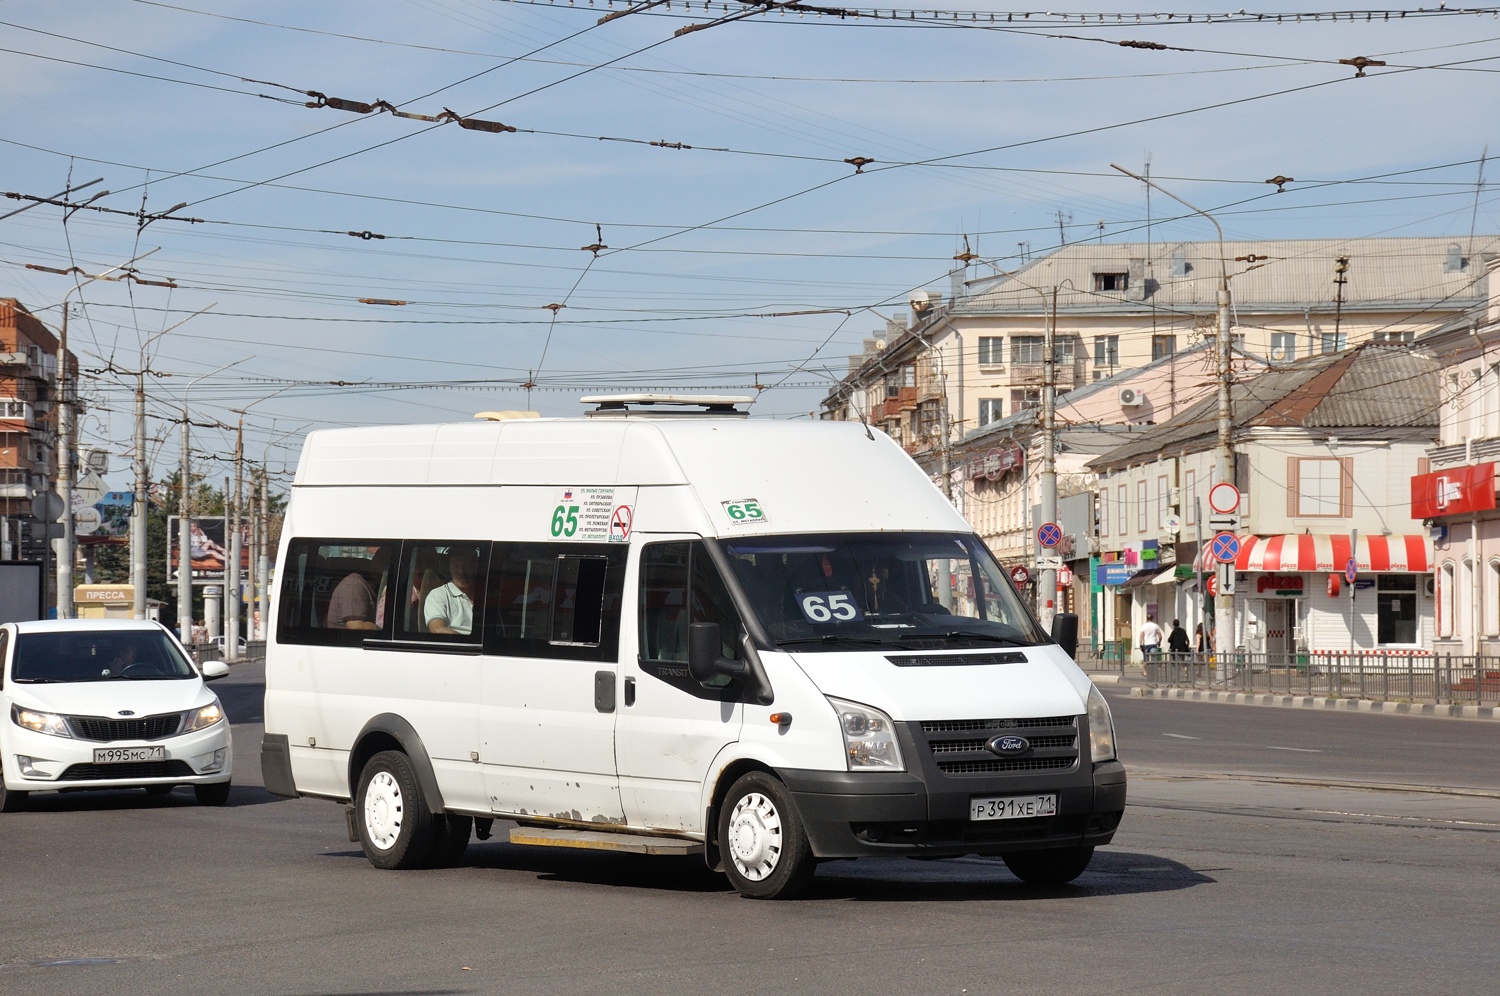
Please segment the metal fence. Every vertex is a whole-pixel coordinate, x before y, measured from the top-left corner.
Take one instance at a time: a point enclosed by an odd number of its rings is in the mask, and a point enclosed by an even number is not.
[[[1158,655],[1144,665],[1146,683],[1157,686],[1218,689],[1231,691],[1450,704],[1480,704],[1500,702],[1500,657],[1402,653],[1318,652],[1279,654],[1238,652],[1226,655]]]
[[[223,648],[216,643],[192,644],[188,648],[199,662],[217,661],[223,659]],[[265,640],[248,641],[240,657],[240,661],[248,661],[264,659],[265,654]]]
[[[1079,646],[1075,658],[1079,666],[1088,672],[1111,672],[1124,674],[1130,663],[1131,647],[1128,642],[1106,641],[1095,647]]]

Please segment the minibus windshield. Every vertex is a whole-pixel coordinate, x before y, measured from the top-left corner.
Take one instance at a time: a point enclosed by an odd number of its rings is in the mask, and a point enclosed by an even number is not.
[[[857,533],[759,537],[726,541],[723,545],[739,582],[768,635],[778,646],[799,651],[837,651],[872,646],[930,649],[993,646],[1028,646],[1049,642],[987,549],[972,535],[934,533]]]

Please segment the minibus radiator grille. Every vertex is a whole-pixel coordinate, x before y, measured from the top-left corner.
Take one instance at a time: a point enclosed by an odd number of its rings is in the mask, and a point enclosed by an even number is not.
[[[1079,733],[1077,716],[1035,718],[925,721],[918,724],[927,750],[937,771],[945,775],[972,775],[1011,772],[1061,771],[1075,767],[1079,761]],[[999,755],[988,748],[990,742],[1001,736],[1021,737],[1027,741],[1027,748],[1017,755]]]
[[[102,742],[134,740],[153,740],[172,736],[178,732],[182,718],[180,712],[146,717],[126,719],[112,719],[100,717],[71,716],[67,718],[74,735],[81,739]]]

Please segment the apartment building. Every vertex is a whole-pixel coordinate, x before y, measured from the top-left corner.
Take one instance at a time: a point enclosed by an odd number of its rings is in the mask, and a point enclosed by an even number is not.
[[[56,435],[59,343],[55,336],[15,298],[0,298],[0,526],[5,534],[0,539],[13,556],[40,556],[40,536],[33,537],[29,529],[21,529],[23,521],[31,518],[34,495],[53,488],[57,471]],[[77,360],[70,352],[68,359],[70,376],[77,378]]]

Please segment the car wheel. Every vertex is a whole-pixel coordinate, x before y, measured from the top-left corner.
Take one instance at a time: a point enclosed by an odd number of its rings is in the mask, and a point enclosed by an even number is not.
[[[9,813],[17,812],[26,808],[29,793],[25,791],[10,790],[5,787],[3,773],[0,771],[0,812]]]
[[[783,784],[773,776],[759,771],[746,774],[733,784],[720,809],[718,832],[719,847],[726,873],[732,885],[745,897],[760,899],[791,898],[806,888],[815,873],[816,862],[800,819]]]
[[[428,862],[429,866],[435,868],[453,867],[460,862],[467,848],[474,822],[472,817],[449,814],[439,814],[434,816],[434,835]]]
[[[1094,847],[1070,847],[1006,853],[1001,856],[1009,870],[1023,881],[1032,885],[1047,886],[1067,884],[1077,878],[1089,865],[1094,851]]]
[[[220,783],[201,784],[193,786],[198,804],[208,806],[225,806],[230,796],[231,783],[228,781]]]
[[[159,797],[167,795],[171,793],[175,786],[169,785],[150,785],[144,786],[144,790],[149,797]]]
[[[410,869],[425,866],[434,848],[435,820],[423,797],[409,759],[401,751],[384,751],[372,756],[361,773],[356,802],[356,821],[363,850],[372,864],[381,869]]]

